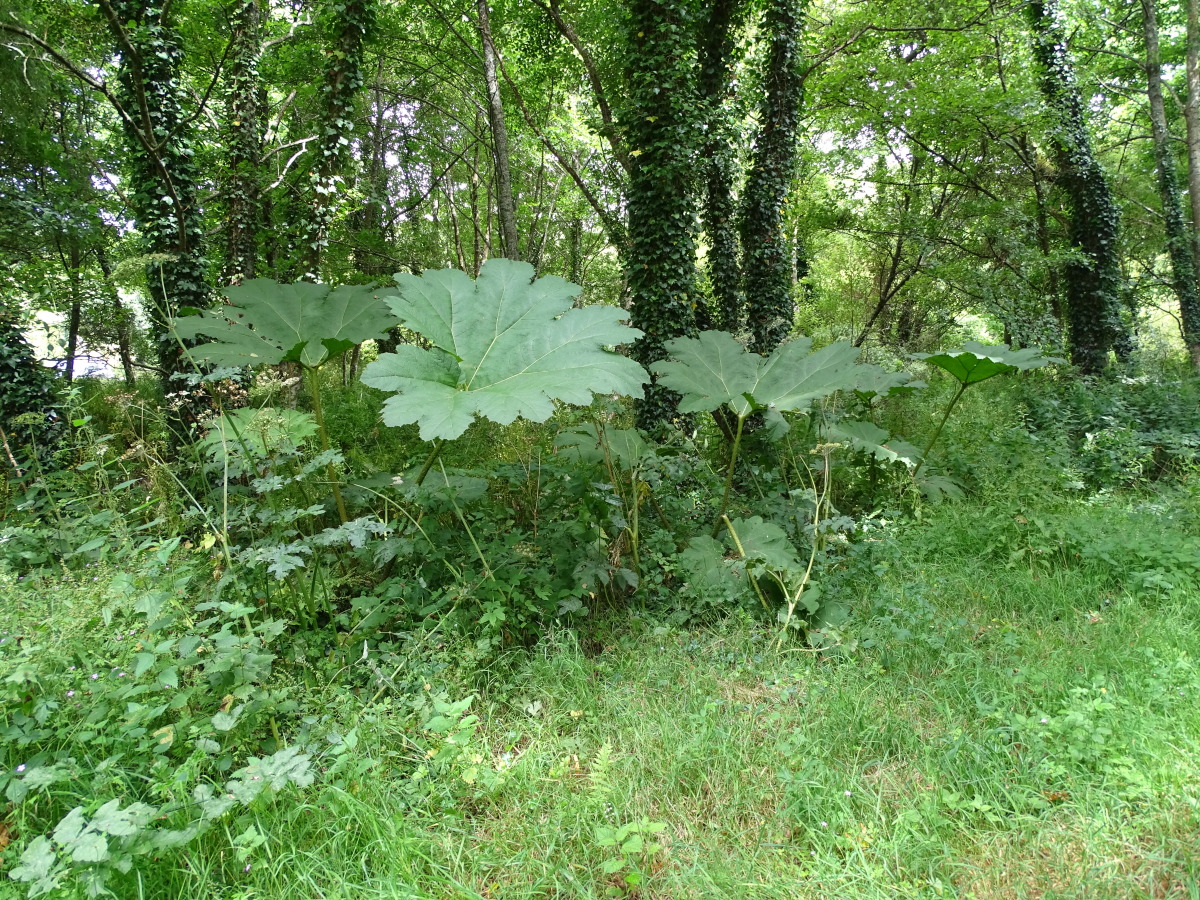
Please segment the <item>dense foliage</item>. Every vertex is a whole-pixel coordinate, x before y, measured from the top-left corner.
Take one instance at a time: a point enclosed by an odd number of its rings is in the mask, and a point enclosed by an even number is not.
[[[565,896],[806,896],[1007,896],[1053,892],[1027,871],[1047,856],[1027,835],[1062,826],[1112,877],[1080,876],[1078,896],[1168,895],[1195,877],[1195,763],[1178,750],[1200,740],[1193,652],[1200,567],[1195,521],[1200,453],[1193,239],[1175,170],[1200,192],[1181,134],[1200,87],[1188,74],[1183,12],[1145,0],[1139,12],[1100,1],[854,5],[830,0],[507,0],[113,1],[69,5],[19,1],[0,25],[0,862],[5,889],[32,897]]]

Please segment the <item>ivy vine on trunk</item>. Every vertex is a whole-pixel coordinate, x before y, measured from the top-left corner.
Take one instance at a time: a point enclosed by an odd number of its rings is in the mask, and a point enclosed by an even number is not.
[[[256,276],[259,234],[263,212],[262,184],[260,179],[264,132],[263,110],[260,101],[261,12],[258,0],[233,0],[229,13],[232,34],[226,78],[226,93],[224,118],[226,174],[223,187],[225,220],[225,255],[221,276],[222,283],[234,285]]]
[[[169,333],[169,323],[184,308],[202,309],[211,305],[212,296],[206,281],[206,264],[202,254],[202,231],[198,203],[198,174],[192,146],[190,120],[183,107],[184,88],[180,76],[183,55],[178,37],[166,16],[170,4],[141,0],[101,0],[101,7],[118,44],[120,55],[118,96],[131,115],[125,122],[130,205],[145,248],[151,259],[147,266],[148,312],[155,333],[157,360],[165,394],[176,397],[174,425],[187,433],[210,407],[206,393],[191,387],[183,375],[191,370],[179,344]]]
[[[628,104],[625,125],[632,165],[628,196],[629,248],[625,262],[632,296],[632,325],[645,333],[633,346],[634,359],[646,366],[666,357],[664,345],[670,339],[695,333],[696,202],[694,172],[705,114],[697,93],[695,58],[695,5],[685,0],[630,0],[626,57]],[[677,417],[678,395],[652,383],[636,410],[638,426],[656,432]]]
[[[743,304],[734,182],[737,169],[737,156],[734,145],[734,126],[726,103],[731,87],[730,81],[736,45],[735,36],[746,6],[741,0],[716,0],[709,9],[700,31],[698,63],[700,96],[706,111],[707,138],[703,151],[704,200],[701,217],[708,243],[707,268],[716,310],[717,327],[730,332],[738,331]]]
[[[1051,138],[1058,180],[1066,192],[1070,214],[1069,237],[1079,257],[1066,265],[1067,316],[1072,362],[1085,374],[1095,374],[1105,369],[1110,348],[1125,356],[1133,343],[1121,316],[1122,277],[1118,258],[1119,212],[1108,182],[1090,143],[1082,102],[1053,0],[1031,0],[1027,8],[1032,28],[1034,56],[1040,68],[1040,90],[1052,113]]]
[[[748,320],[754,352],[766,355],[786,339],[794,322],[794,303],[791,290],[793,270],[791,252],[783,227],[783,208],[791,186],[797,157],[796,143],[802,95],[799,46],[807,0],[770,0],[764,16],[764,32],[769,35],[769,54],[764,75],[764,96],[760,114],[760,130],[756,140],[752,167],[747,180],[741,215],[742,261]]]
[[[326,49],[322,89],[324,104],[318,127],[318,137],[312,171],[309,215],[301,230],[301,256],[304,280],[320,281],[320,264],[336,211],[336,198],[342,176],[352,161],[351,138],[354,129],[353,108],[364,83],[362,67],[364,45],[373,30],[376,19],[376,0],[330,0],[322,5],[320,16],[329,36]]]

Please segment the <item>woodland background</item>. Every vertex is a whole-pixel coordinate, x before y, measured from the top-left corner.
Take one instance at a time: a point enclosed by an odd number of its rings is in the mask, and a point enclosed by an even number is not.
[[[1200,579],[1200,19],[1197,2],[824,2],[820,0],[419,0],[8,0],[0,23],[0,896],[460,898],[589,897],[1195,897],[1200,878],[1198,602]]]

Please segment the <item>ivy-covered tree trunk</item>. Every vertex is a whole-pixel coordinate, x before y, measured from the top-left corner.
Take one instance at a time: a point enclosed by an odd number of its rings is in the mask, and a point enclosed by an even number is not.
[[[497,207],[504,257],[515,260],[520,260],[519,237],[516,219],[516,208],[512,184],[511,167],[507,129],[497,69],[497,52],[493,41],[487,0],[476,0],[477,26],[481,41],[489,125],[491,134],[497,196]]]
[[[802,91],[799,44],[807,0],[769,0],[764,19],[764,31],[769,36],[770,46],[764,80],[764,94],[752,166],[746,185],[741,214],[742,260],[748,324],[752,335],[751,349],[766,356],[785,340],[793,325],[795,312],[792,294],[792,256],[783,225],[783,207],[789,192],[797,158],[796,143]]]
[[[716,0],[709,9],[701,27],[698,64],[700,97],[707,115],[707,138],[702,152],[705,198],[700,217],[708,240],[707,270],[715,303],[718,328],[735,333],[739,328],[743,303],[734,183],[737,165],[732,133],[733,125],[725,108],[733,60],[735,30],[744,7],[742,0]]]
[[[322,87],[324,105],[320,119],[311,178],[309,214],[301,233],[301,260],[304,280],[320,281],[320,265],[337,208],[336,200],[343,175],[352,161],[351,144],[354,105],[364,83],[362,72],[363,47],[376,22],[376,0],[327,0],[322,5],[320,15],[328,35]]]
[[[625,124],[632,162],[628,195],[628,252],[625,260],[632,300],[632,324],[645,333],[633,346],[634,359],[646,366],[665,357],[665,341],[695,332],[696,206],[694,196],[694,172],[704,113],[697,96],[695,72],[695,6],[685,0],[630,0],[626,57],[628,104]],[[677,417],[678,395],[655,383],[650,384],[637,408],[637,426],[659,432]]]
[[[1189,193],[1192,216],[1192,240],[1194,269],[1200,276],[1200,0],[1187,0],[1186,17],[1186,46],[1185,61],[1186,99],[1184,109],[1187,148]]]
[[[1068,330],[1071,360],[1085,374],[1095,374],[1105,369],[1110,348],[1123,355],[1133,342],[1121,316],[1122,277],[1118,259],[1119,212],[1103,170],[1093,151],[1087,130],[1083,106],[1052,0],[1030,0],[1028,11],[1032,29],[1034,55],[1041,69],[1040,88],[1054,118],[1051,134],[1058,181],[1066,192],[1070,214],[1069,235],[1081,258],[1065,266]]]
[[[1146,65],[1152,136],[1160,197],[1165,225],[1168,254],[1172,265],[1173,285],[1179,303],[1183,337],[1194,366],[1200,369],[1200,299],[1190,238],[1182,209],[1182,200],[1168,128],[1162,90],[1158,28],[1154,0],[1142,0],[1143,22],[1146,47]]]
[[[232,32],[226,78],[227,85],[224,118],[226,172],[223,185],[226,237],[221,279],[224,284],[236,285],[256,276],[259,234],[263,218],[262,184],[259,177],[264,135],[264,118],[260,100],[259,60],[261,53],[261,13],[259,0],[232,0],[229,15]]]
[[[184,88],[180,80],[182,52],[177,35],[165,15],[170,6],[153,0],[100,0],[120,51],[119,95],[125,108],[131,111],[131,121],[125,121],[130,205],[145,249],[153,257],[147,268],[148,308],[157,348],[157,361],[165,392],[175,412],[176,439],[185,439],[210,406],[207,394],[181,377],[192,370],[178,341],[169,331],[169,323],[184,308],[206,309],[213,298],[206,282],[206,265],[202,253],[202,232],[198,204],[198,174],[192,149],[190,121],[183,107]]]

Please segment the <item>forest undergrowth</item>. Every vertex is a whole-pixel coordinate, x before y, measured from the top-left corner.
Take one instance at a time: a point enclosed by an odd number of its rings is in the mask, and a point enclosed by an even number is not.
[[[36,685],[58,701],[31,714],[58,731],[41,735],[8,705],[2,752],[10,804],[0,832],[8,874],[33,836],[53,831],[55,852],[87,862],[87,845],[58,820],[88,794],[154,803],[156,816],[186,830],[180,815],[202,774],[229,781],[231,805],[180,847],[131,845],[129,872],[113,867],[104,883],[118,897],[204,898],[847,897],[1194,897],[1200,884],[1200,813],[1196,513],[1200,498],[1188,479],[1177,485],[1038,503],[981,497],[933,507],[878,532],[867,562],[841,584],[853,609],[834,646],[778,645],[777,630],[736,611],[704,624],[678,624],[662,614],[610,610],[576,627],[553,623],[536,644],[484,655],[469,637],[435,634],[408,648],[403,667],[384,673],[354,647],[302,653],[250,624],[251,609],[220,611],[247,624],[218,668],[252,667],[268,645],[279,655],[269,675],[224,697],[212,672],[167,692],[178,717],[173,730],[149,732],[146,693],[177,674],[180,646],[153,648],[147,613],[198,586],[189,570],[208,549],[178,545],[66,572],[4,577],[0,649],[10,701]],[[266,770],[276,790],[237,790],[265,772],[242,769],[277,727],[286,731],[270,749],[303,750],[304,766]],[[216,714],[218,727],[168,763],[171,744]],[[127,816],[106,831],[111,853],[143,823]],[[87,879],[71,877],[55,890],[83,895]],[[266,711],[249,731],[238,730],[257,704]],[[210,622],[205,642],[218,649],[222,632]],[[12,882],[0,895],[24,896]]]
[[[460,273],[426,273],[439,309],[414,306],[427,283],[411,275],[404,317],[454,351],[404,345],[367,363],[361,382],[336,376],[332,363],[387,311],[363,289],[257,283],[236,296],[247,315],[302,322],[303,334],[203,317],[189,329],[216,339],[189,352],[223,368],[199,380],[217,405],[197,442],[171,442],[161,401],[99,383],[64,394],[61,418],[28,417],[0,518],[0,896],[157,898],[894,897],[1193,897],[1198,887],[1196,608],[1200,597],[1197,383],[1170,370],[1090,380],[1056,374],[1038,350],[978,344],[913,358],[910,371],[887,372],[843,340],[818,348],[801,336],[762,357],[723,331],[670,341],[656,376],[681,397],[682,427],[654,435],[628,427],[630,406],[618,396],[641,386],[645,371],[605,347],[623,339],[622,310],[571,307],[572,287],[494,260],[475,283]],[[250,343],[271,362],[295,355],[306,388],[290,402],[277,372],[246,380],[227,408],[217,392]],[[519,300],[527,335],[447,332],[438,324]],[[357,303],[359,319],[266,316],[275,309],[325,310]]]

